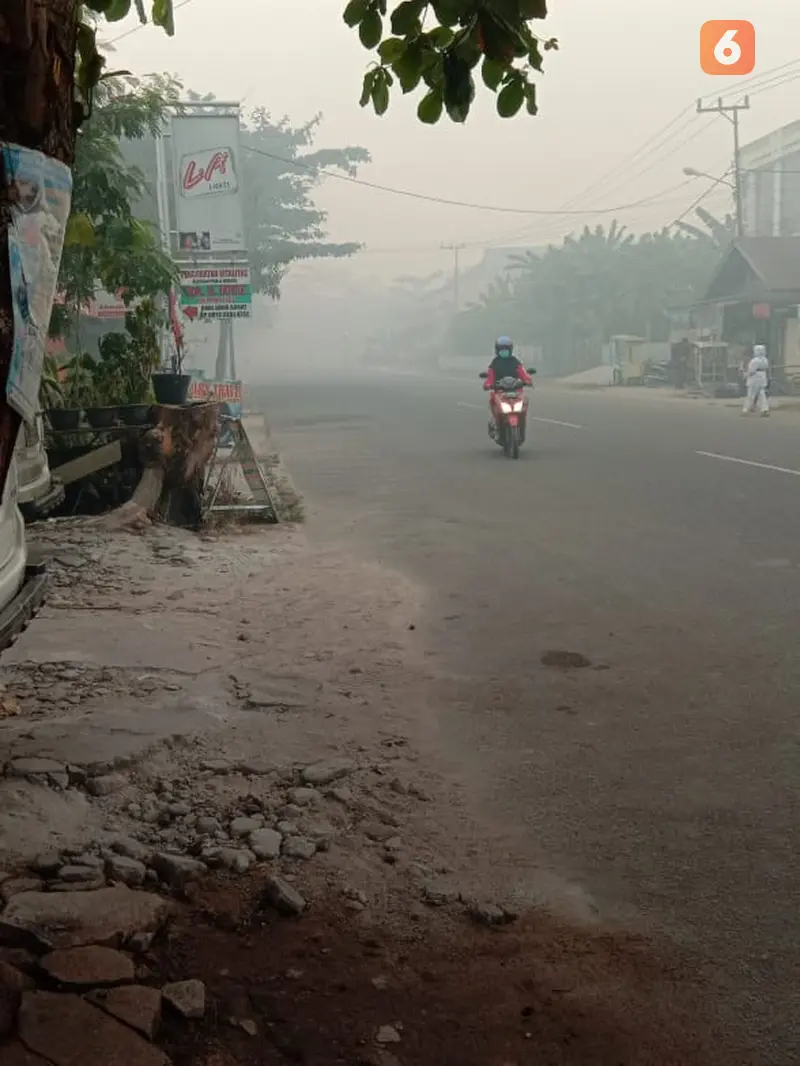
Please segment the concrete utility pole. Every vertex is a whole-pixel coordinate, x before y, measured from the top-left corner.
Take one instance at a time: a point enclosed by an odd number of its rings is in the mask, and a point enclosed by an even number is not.
[[[739,129],[738,120],[739,112],[750,109],[749,97],[745,97],[743,101],[737,104],[725,105],[721,97],[714,105],[703,105],[702,98],[697,101],[697,112],[701,114],[706,113],[718,113],[732,123],[734,136],[734,187],[736,222],[736,237],[744,237],[742,191],[740,161]]]
[[[443,244],[442,249],[454,252],[454,266],[453,285],[454,305],[455,313],[458,314],[460,307],[460,251],[466,246],[463,244]]]

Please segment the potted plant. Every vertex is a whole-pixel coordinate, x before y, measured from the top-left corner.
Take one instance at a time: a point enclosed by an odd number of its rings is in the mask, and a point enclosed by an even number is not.
[[[172,343],[169,364],[169,369],[164,368],[152,374],[152,384],[156,402],[168,406],[182,406],[187,402],[191,380],[191,375],[183,373],[184,343],[181,330],[178,328],[170,333]],[[174,291],[170,295],[171,318],[176,316]]]
[[[46,372],[43,378],[43,403],[52,429],[58,431],[73,431],[79,428],[82,410],[92,402],[94,392],[92,376],[89,366],[91,359],[84,353],[79,353],[71,358],[64,368],[60,368],[51,357],[46,362]]]
[[[148,424],[151,417],[153,394],[152,378],[160,363],[159,331],[161,317],[154,300],[148,297],[141,300],[136,308],[126,313],[125,326],[127,337],[127,347],[123,364],[125,373],[125,397],[119,408],[120,420],[127,425],[140,426]]]

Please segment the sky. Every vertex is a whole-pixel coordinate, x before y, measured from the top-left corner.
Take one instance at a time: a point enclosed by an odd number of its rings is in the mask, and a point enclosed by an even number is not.
[[[536,215],[454,207],[389,194],[334,179],[325,180],[316,195],[318,205],[328,212],[332,239],[364,242],[367,249],[347,264],[315,264],[302,267],[296,278],[333,276],[336,270],[371,278],[451,269],[453,253],[441,245],[463,243],[462,263],[478,261],[487,246],[547,244],[579,226],[618,219],[635,231],[657,228],[680,216],[710,183],[684,177],[684,166],[719,176],[730,164],[733,131],[725,118],[695,114],[696,97],[724,94],[727,102],[738,100],[737,79],[703,75],[698,56],[699,25],[708,19],[743,18],[756,23],[758,64],[748,83],[751,108],[740,117],[743,144],[800,117],[800,5],[792,0],[705,2],[694,0],[603,0],[550,0],[550,17],[535,28],[559,39],[560,51],[548,54],[539,87],[540,116],[500,120],[488,93],[480,94],[468,123],[459,127],[445,120],[432,129],[417,122],[415,98],[398,96],[381,119],[359,107],[360,84],[369,56],[340,18],[345,0],[186,0],[176,14],[176,37],[169,39],[153,26],[137,29],[133,19],[108,29],[103,37],[116,40],[114,64],[141,74],[168,70],[193,89],[266,109],[298,125],[320,111],[324,117],[316,146],[364,145],[373,158],[358,174],[367,181],[425,195],[494,206],[559,213],[569,203],[577,215]],[[730,190],[718,185],[703,203],[716,212],[730,209]]]

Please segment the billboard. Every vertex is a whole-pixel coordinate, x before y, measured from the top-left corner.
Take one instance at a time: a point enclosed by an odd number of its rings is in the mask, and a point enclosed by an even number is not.
[[[180,266],[180,305],[183,315],[190,320],[221,320],[252,317],[252,291],[250,270],[248,266],[240,264],[207,264],[200,266]]]
[[[188,114],[174,117],[172,123],[173,172],[176,184],[175,196],[179,254],[189,256],[199,253],[240,253],[246,251],[239,167],[239,121],[236,115]]]

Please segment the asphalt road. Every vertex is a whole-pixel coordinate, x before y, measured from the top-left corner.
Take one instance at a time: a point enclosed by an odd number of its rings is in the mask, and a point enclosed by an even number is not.
[[[800,413],[779,410],[770,420],[744,419],[731,407],[610,392],[584,393],[542,387],[533,395],[529,436],[519,462],[507,461],[486,436],[485,402],[477,379],[432,379],[372,372],[337,380],[280,381],[268,389],[266,407],[278,444],[309,507],[311,537],[348,538],[357,549],[422,581],[430,600],[418,637],[451,685],[442,730],[447,741],[475,771],[481,805],[497,823],[513,826],[558,885],[570,885],[603,914],[661,931],[713,963],[719,982],[719,1005],[758,1047],[766,1064],[800,1062],[800,653]],[[570,671],[542,664],[548,652],[577,652],[592,665]]]

